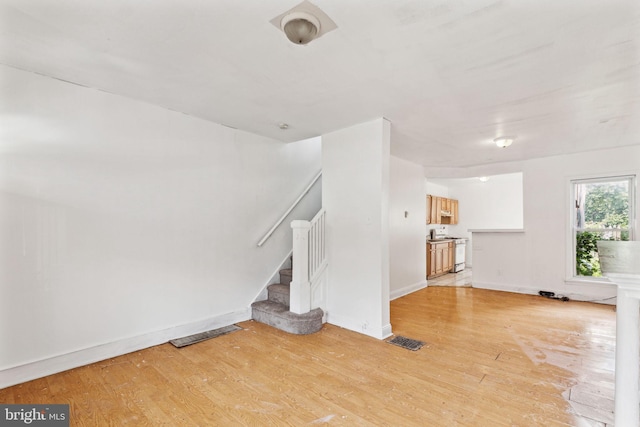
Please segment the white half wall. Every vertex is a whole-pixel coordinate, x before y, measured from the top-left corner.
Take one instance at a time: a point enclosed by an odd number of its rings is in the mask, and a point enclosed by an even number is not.
[[[617,290],[611,284],[572,280],[572,246],[569,219],[571,205],[569,188],[571,179],[634,174],[640,178],[640,145],[627,147],[536,159],[519,163],[523,171],[523,193],[524,233],[491,233],[483,234],[479,243],[477,236],[474,241],[473,286],[530,293],[537,293],[540,289],[567,296],[572,299],[612,302]],[[640,197],[636,197],[636,212],[640,212]]]
[[[413,163],[396,157],[391,156],[390,167],[389,229],[390,259],[390,296],[392,300],[427,286],[426,275],[426,236],[425,232],[426,212],[425,183],[422,166]]]
[[[108,357],[174,338],[173,333],[190,334],[223,322],[249,319],[249,305],[291,249],[291,219],[310,219],[321,207],[321,185],[317,185],[261,249],[256,244],[321,169],[321,144],[319,138],[288,144],[244,132],[140,102],[0,65],[0,260],[0,387]]]
[[[473,244],[471,248],[478,267],[473,269],[473,276],[472,283],[473,287],[515,292],[519,293],[536,294],[537,290],[528,286],[522,279],[523,273],[527,268],[526,264],[528,257],[526,246],[526,237],[523,231],[517,232],[491,232],[473,233]]]
[[[391,334],[389,307],[389,199],[390,124],[385,118],[369,122],[327,134],[322,136],[323,194],[323,204],[327,212],[326,222],[327,252],[330,271],[328,297],[328,322],[352,330],[381,339]]]

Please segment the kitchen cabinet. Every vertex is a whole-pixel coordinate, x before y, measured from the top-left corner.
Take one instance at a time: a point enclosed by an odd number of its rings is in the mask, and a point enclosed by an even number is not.
[[[436,246],[427,242],[427,271],[426,275],[427,279],[435,277],[436,273]]]
[[[458,200],[431,195],[427,195],[427,224],[448,224],[453,225],[458,223]]]
[[[442,198],[435,196],[427,195],[427,224],[440,224],[441,222]]]
[[[442,199],[441,197],[434,197],[433,200],[433,206],[431,210],[435,225],[436,224],[440,224],[441,222]]]
[[[429,279],[448,273],[453,270],[454,262],[454,242],[450,240],[439,242],[427,242],[427,270],[426,274],[428,280]]]
[[[450,209],[451,213],[451,217],[450,224],[458,224],[458,200],[451,199],[450,202],[451,202]]]
[[[445,212],[450,212],[451,204],[451,199],[445,198],[441,198],[441,203],[442,205],[441,210]]]
[[[441,224],[442,199],[441,197],[427,195],[427,224]]]

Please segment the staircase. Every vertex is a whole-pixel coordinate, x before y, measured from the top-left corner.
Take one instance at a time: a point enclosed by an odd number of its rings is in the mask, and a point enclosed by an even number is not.
[[[263,301],[257,301],[252,304],[252,317],[255,321],[266,324],[286,332],[294,334],[303,335],[318,332],[322,327],[323,309],[317,308],[303,314],[298,314],[290,312],[290,286],[292,279],[292,269],[284,269],[280,271],[280,283],[267,286],[268,294],[268,299]]]

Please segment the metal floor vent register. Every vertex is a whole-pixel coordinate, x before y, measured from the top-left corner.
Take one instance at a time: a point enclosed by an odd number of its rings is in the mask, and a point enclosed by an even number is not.
[[[386,342],[414,351],[416,351],[423,347],[425,344],[424,342],[412,339],[407,338],[402,336],[397,336],[392,339]]]
[[[184,347],[193,344],[197,343],[242,329],[242,328],[236,325],[231,325],[224,327],[188,336],[171,340],[169,342],[178,348]]]

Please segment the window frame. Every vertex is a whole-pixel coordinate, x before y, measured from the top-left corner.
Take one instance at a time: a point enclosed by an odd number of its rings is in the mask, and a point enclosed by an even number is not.
[[[638,232],[636,219],[637,193],[637,173],[629,172],[631,173],[607,174],[601,174],[585,177],[570,177],[568,180],[568,206],[567,253],[567,282],[598,282],[596,283],[608,282],[608,279],[602,277],[582,276],[577,274],[576,255],[576,233],[577,229],[576,224],[576,184],[602,183],[629,180],[629,241],[636,240]]]

